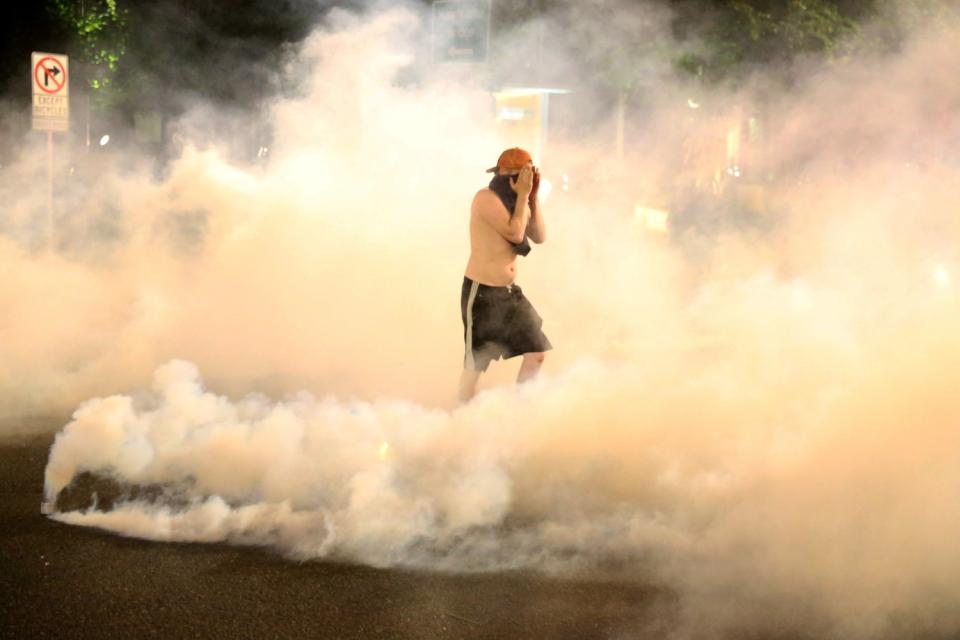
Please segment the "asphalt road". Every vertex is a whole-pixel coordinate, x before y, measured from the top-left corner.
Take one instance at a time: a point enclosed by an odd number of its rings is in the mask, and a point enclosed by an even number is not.
[[[136,540],[54,522],[40,515],[43,473],[54,430],[67,421],[49,417],[40,427],[44,435],[0,439],[0,637],[20,640],[90,638],[340,638],[444,639],[449,638],[568,638],[572,639],[663,637],[668,635],[675,600],[668,594],[642,582],[598,578],[570,579],[527,573],[454,575],[419,571],[387,570],[322,561],[292,562],[267,549],[197,544],[167,544]]]

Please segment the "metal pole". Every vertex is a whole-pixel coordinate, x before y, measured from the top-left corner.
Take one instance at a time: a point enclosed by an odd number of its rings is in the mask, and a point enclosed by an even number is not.
[[[53,130],[48,130],[48,170],[47,217],[47,247],[49,251],[53,249],[53,189],[53,167],[54,163],[53,156]]]
[[[626,100],[626,94],[625,90],[621,88],[618,94],[616,109],[616,128],[615,137],[616,157],[622,160],[624,156],[625,136],[625,122]]]

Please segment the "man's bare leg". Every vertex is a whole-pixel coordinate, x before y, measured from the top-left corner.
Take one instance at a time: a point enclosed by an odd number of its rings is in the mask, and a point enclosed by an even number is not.
[[[466,403],[474,397],[481,372],[475,371],[471,369],[464,368],[460,378],[459,388],[459,392],[458,396],[461,403]]]
[[[545,353],[541,352],[523,354],[522,362],[517,379],[518,385],[536,377],[545,359]]]

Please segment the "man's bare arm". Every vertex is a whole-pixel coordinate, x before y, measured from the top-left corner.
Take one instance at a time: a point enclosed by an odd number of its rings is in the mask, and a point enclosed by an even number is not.
[[[530,218],[527,229],[527,235],[532,242],[539,244],[545,242],[546,236],[546,232],[545,225],[542,213],[542,208],[537,197],[532,197],[530,203]]]

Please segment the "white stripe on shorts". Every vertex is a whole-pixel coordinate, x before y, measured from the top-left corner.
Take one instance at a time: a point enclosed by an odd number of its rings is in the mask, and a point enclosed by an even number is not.
[[[465,366],[471,370],[475,370],[475,361],[472,347],[473,329],[473,319],[472,315],[474,302],[479,285],[478,281],[472,281],[470,292],[468,298],[466,309],[466,324],[465,347]]]

